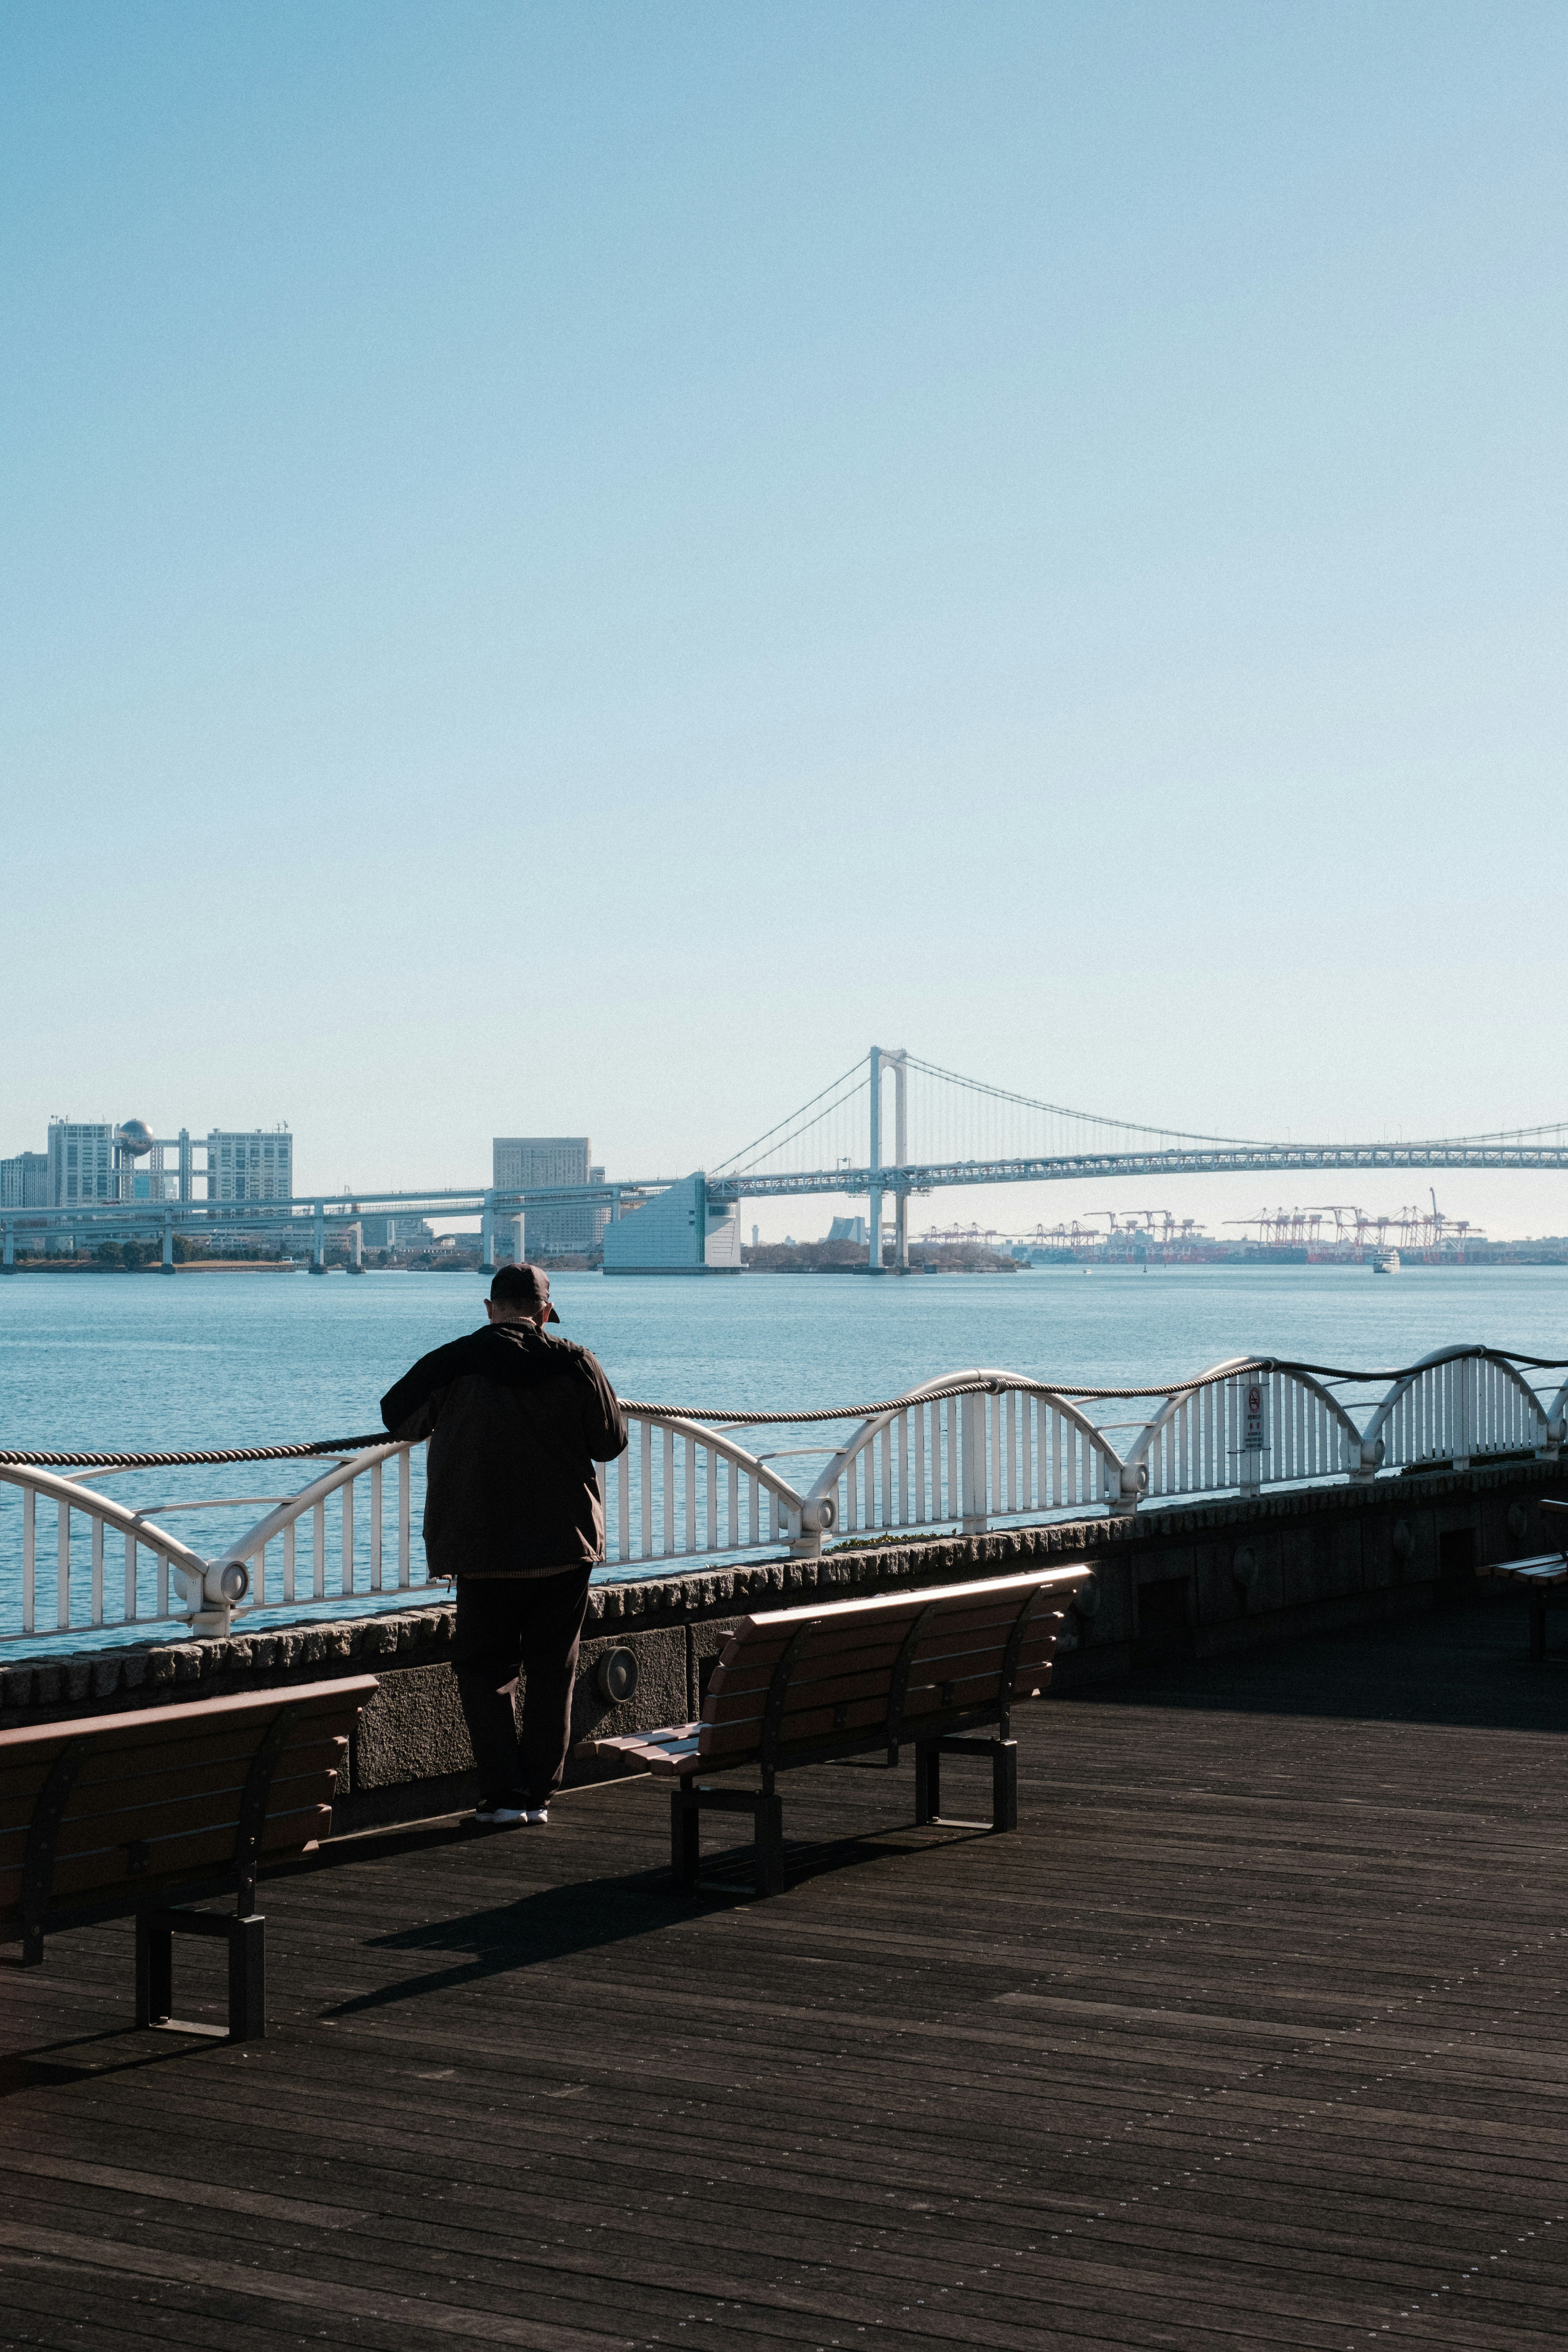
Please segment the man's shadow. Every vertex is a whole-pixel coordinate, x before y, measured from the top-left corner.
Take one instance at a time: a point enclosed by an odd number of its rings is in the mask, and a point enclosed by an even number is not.
[[[756,1901],[751,1849],[744,1845],[705,1860],[697,1889],[681,1891],[665,1868],[537,1888],[500,1905],[365,1939],[366,1951],[466,1955],[457,1962],[358,1994],[321,2012],[335,2018],[371,2012],[673,1928],[689,1927],[696,1921]],[[897,1842],[904,1822],[883,1832],[787,1849],[786,1890],[811,1879],[905,1852]],[[942,1824],[918,1832],[922,1842],[950,1842]]]

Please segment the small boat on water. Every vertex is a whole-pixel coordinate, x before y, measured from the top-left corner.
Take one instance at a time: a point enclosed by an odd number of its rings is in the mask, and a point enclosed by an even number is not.
[[[1401,1259],[1397,1250],[1390,1250],[1375,1255],[1373,1262],[1373,1272],[1376,1275],[1390,1275],[1398,1273],[1401,1269]]]

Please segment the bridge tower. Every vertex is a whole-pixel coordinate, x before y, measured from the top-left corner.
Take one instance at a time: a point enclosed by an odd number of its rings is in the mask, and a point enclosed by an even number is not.
[[[895,1154],[893,1166],[900,1174],[895,1178],[895,1257],[897,1271],[908,1273],[908,1189],[900,1175],[908,1164],[907,1108],[907,1049],[882,1049],[874,1045],[870,1050],[868,1271],[876,1275],[884,1271],[881,1255],[881,1207],[883,1188],[877,1179],[884,1165],[881,1150],[881,1083],[884,1066],[892,1067],[895,1078]]]

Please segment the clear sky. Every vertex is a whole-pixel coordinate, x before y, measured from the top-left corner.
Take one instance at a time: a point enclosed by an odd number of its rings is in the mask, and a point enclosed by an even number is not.
[[[157,1129],[290,1121],[302,1183],[474,1181],[495,1132],[588,1132],[614,1173],[674,1172],[721,1160],[878,1041],[1061,1103],[1238,1135],[1462,1132],[1568,1115],[1562,1031],[1567,12],[1554,5],[1032,5],[914,0],[668,5],[62,0],[1,17],[0,721],[7,802],[0,1150],[41,1147],[47,1117],[144,1117]],[[1438,1184],[1445,1205],[1504,1231],[1568,1231],[1568,1183]],[[932,1204],[1015,1223],[1096,1204],[1065,1189]],[[1252,1181],[1166,1188],[1178,1214],[1256,1207]],[[822,1229],[827,1205],[757,1217],[765,1233]]]

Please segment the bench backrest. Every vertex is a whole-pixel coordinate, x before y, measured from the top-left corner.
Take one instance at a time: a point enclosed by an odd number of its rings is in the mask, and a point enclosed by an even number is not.
[[[47,1911],[57,1918],[80,1909],[130,1908],[177,1887],[205,1885],[246,1895],[261,1856],[304,1849],[330,1832],[331,1804],[355,1718],[378,1685],[374,1677],[361,1676],[0,1732],[0,1937],[13,1937]]]
[[[1013,1700],[1042,1691],[1048,1680],[1062,1611],[1089,1571],[1068,1569],[915,1591],[892,1597],[772,1612],[742,1620],[723,1649],[704,1699],[697,1755],[716,1761],[757,1754],[765,1764],[785,1763],[854,1742],[889,1746],[973,1721],[1006,1721]]]

